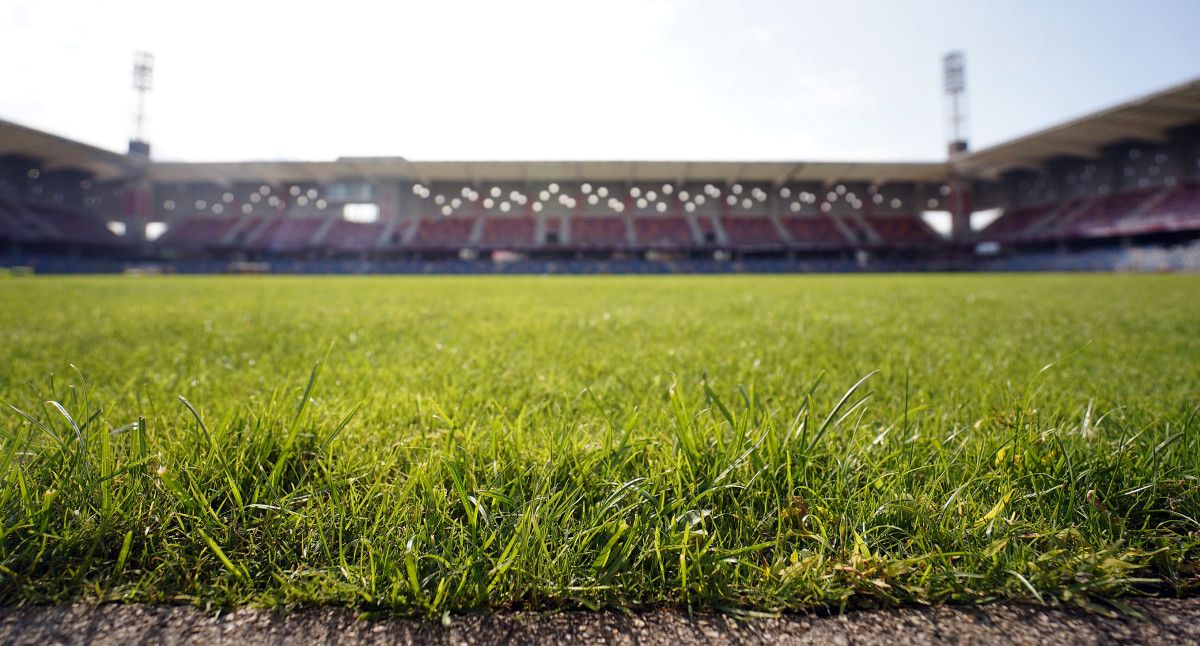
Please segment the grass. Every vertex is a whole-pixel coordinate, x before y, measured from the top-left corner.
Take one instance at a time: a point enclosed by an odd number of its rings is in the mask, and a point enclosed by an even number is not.
[[[432,617],[468,609],[683,605],[741,612],[1007,598],[1112,609],[1127,594],[1181,595],[1200,591],[1200,344],[1200,278],[1164,276],[855,276],[847,277],[427,278],[28,278],[0,285],[0,603],[59,602],[78,598],[199,604],[203,606],[333,604]]]

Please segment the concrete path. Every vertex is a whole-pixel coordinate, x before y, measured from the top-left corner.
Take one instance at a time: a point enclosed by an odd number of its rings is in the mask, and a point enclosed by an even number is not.
[[[1000,603],[981,606],[948,606],[853,612],[838,616],[791,615],[743,622],[725,615],[705,613],[692,617],[675,610],[642,611],[628,615],[614,612],[505,613],[452,616],[449,625],[404,619],[358,620],[354,612],[342,609],[311,609],[285,614],[247,608],[218,616],[189,607],[135,605],[0,607],[0,644],[199,644],[360,644],[364,643],[497,644],[563,643],[660,644],[848,644],[1200,644],[1200,599],[1128,601],[1145,619],[1124,616],[1115,619],[1069,610]]]

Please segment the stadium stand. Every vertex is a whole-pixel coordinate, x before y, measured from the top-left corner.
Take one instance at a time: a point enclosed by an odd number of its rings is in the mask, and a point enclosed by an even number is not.
[[[783,248],[784,243],[774,222],[766,216],[723,216],[720,221],[732,247],[749,251],[772,250]]]
[[[164,249],[180,251],[201,251],[215,248],[227,237],[231,230],[239,221],[234,217],[218,217],[200,216],[180,219],[177,223],[169,227],[156,242]]]
[[[325,223],[324,219],[313,217],[300,217],[288,215],[269,219],[270,223],[267,227],[259,231],[257,236],[251,240],[246,240],[244,244],[247,249],[278,253],[294,253],[308,249],[312,240],[321,227]]]
[[[801,249],[844,249],[849,247],[850,243],[829,216],[791,216],[782,218],[782,222],[791,240],[793,247]]]
[[[14,200],[0,198],[0,240],[6,240],[12,242],[25,242],[34,241],[44,238],[48,233],[38,223],[27,216],[27,212],[22,205]]]
[[[879,237],[865,222],[857,213],[834,215],[835,225],[840,226],[844,234],[855,247],[872,247],[878,245]]]
[[[379,222],[367,223],[354,222],[339,218],[333,221],[320,246],[335,254],[361,254],[367,252],[379,244],[385,229],[385,225]]]
[[[687,220],[680,217],[656,216],[634,217],[634,227],[638,245],[642,248],[665,250],[688,250],[695,246],[695,240]]]
[[[1030,235],[1051,213],[1056,211],[1060,205],[1052,203],[1021,207],[1003,213],[982,230],[979,237],[984,240],[1005,241],[1019,240]]]
[[[1115,237],[1179,231],[1200,230],[1200,188],[1195,180],[1186,180],[1174,186],[1159,186],[1086,197],[1080,197],[1016,208],[1005,212],[979,233],[979,239],[1012,242]]]
[[[529,250],[537,245],[535,238],[537,223],[536,219],[525,217],[494,217],[484,219],[481,245],[485,248],[492,249],[517,250]]]
[[[620,249],[628,247],[628,236],[625,219],[620,217],[607,216],[585,217],[572,218],[570,224],[570,247],[586,250],[597,249]]]
[[[1200,180],[1186,180],[1145,210],[1139,219],[1144,229],[1155,232],[1200,229]]]
[[[1064,221],[1057,223],[1054,233],[1059,237],[1092,237],[1105,235],[1122,218],[1136,217],[1142,207],[1158,189],[1138,189],[1126,192],[1106,194],[1088,202],[1078,209],[1070,213]]]
[[[223,271],[230,263],[251,260],[281,271],[478,272],[841,271],[942,268],[1047,268],[1186,267],[1185,252],[1149,252],[1130,261],[1122,249],[1185,249],[1200,236],[1200,79],[1048,129],[942,162],[672,162],[638,161],[421,162],[394,157],[338,159],[330,162],[147,162],[0,120],[0,251],[7,259],[28,256],[48,271],[121,266],[122,262],[162,262],[179,271]],[[979,232],[969,228],[971,211],[997,211],[1001,215]],[[950,237],[926,224],[948,214],[954,224]]]
[[[32,218],[42,222],[48,231],[48,239],[57,243],[73,246],[111,247],[120,245],[124,242],[111,231],[98,218],[68,208],[37,203],[30,203],[25,206]]]
[[[940,241],[939,235],[921,219],[913,216],[865,216],[866,225],[879,237],[879,245],[885,247],[908,247],[933,245]]]
[[[465,217],[448,217],[450,218],[425,219],[419,220],[411,246],[416,249],[440,251],[456,251],[470,246],[472,233],[476,225],[477,219]]]

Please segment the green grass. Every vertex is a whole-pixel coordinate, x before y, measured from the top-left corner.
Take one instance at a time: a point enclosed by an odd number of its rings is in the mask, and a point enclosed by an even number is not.
[[[1005,598],[1119,608],[1121,594],[1190,594],[1200,590],[1200,279],[1188,276],[1044,276],[445,278],[32,278],[0,285],[0,603],[106,599],[215,605],[323,603],[430,616],[469,608],[674,605],[756,611]]]

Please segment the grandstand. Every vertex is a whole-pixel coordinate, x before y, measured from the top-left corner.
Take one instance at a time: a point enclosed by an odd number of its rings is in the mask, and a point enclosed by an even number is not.
[[[151,161],[144,155],[112,152],[0,120],[0,264],[33,264],[44,270],[93,270],[152,264],[165,269],[219,271],[251,260],[277,271],[784,271],[860,269],[993,268],[1007,266],[995,256],[1039,258],[1141,245],[1187,248],[1200,236],[1200,80],[1193,81],[977,152],[958,150],[946,161],[901,163],[778,161],[413,161],[402,158],[340,158],[334,161],[201,163]],[[951,215],[953,230],[941,234],[929,224],[931,212]],[[985,212],[999,215],[981,228],[969,224]],[[1193,259],[1192,251],[1170,257]]]

